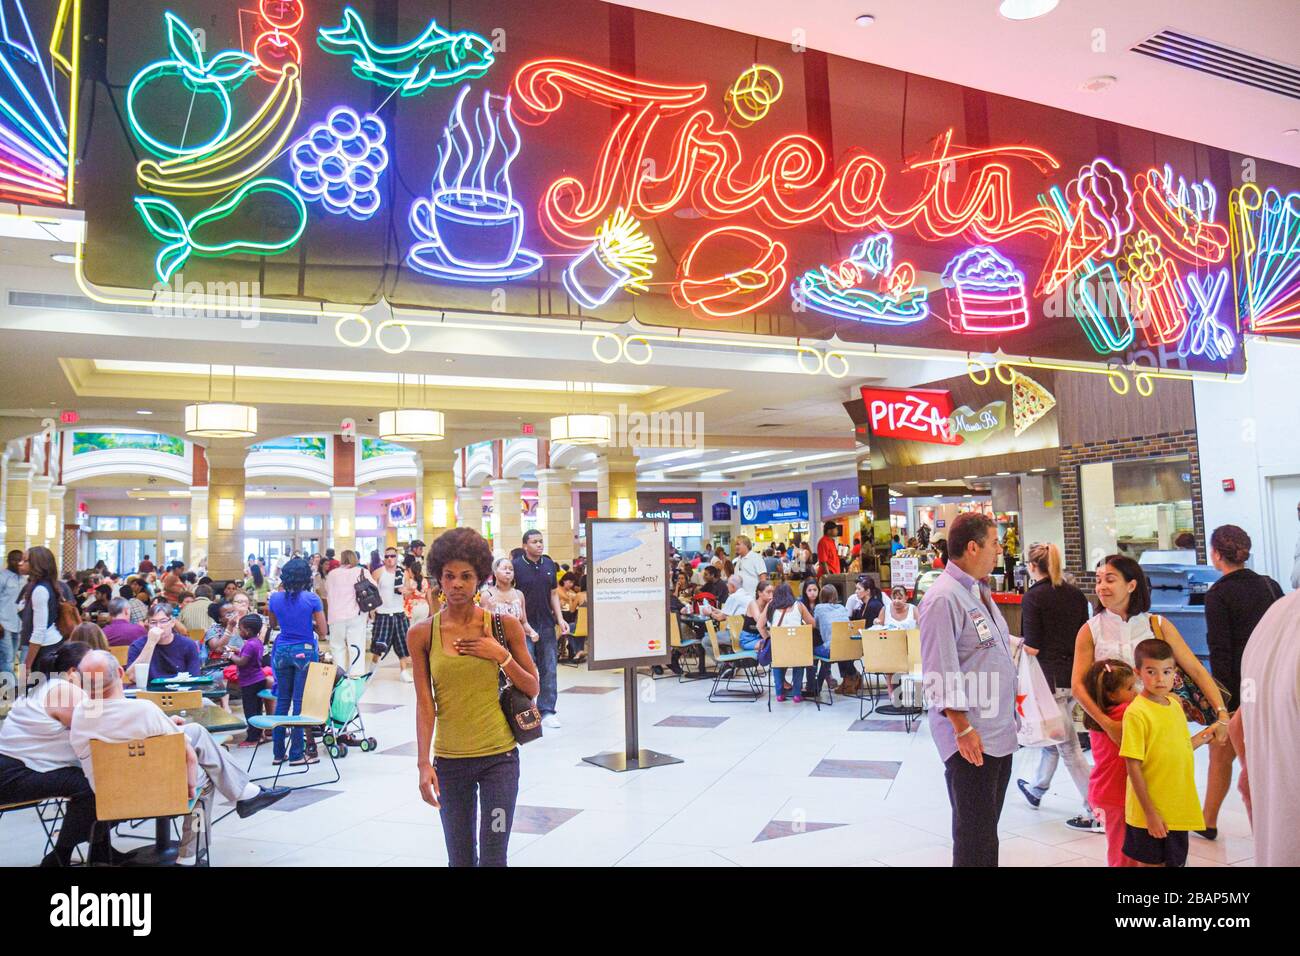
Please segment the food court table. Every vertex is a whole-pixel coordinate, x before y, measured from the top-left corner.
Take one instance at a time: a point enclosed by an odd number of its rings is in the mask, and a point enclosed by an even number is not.
[[[688,625],[695,629],[698,636],[704,629],[707,618],[702,615],[688,614],[684,613],[678,618],[683,625]],[[696,676],[700,678],[704,678],[716,676],[714,672],[709,671],[706,667],[706,642],[700,645],[701,652],[699,656],[699,669]]]

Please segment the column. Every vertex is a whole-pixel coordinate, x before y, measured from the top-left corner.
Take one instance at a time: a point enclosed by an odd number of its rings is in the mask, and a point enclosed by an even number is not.
[[[189,545],[187,549],[187,564],[192,567],[198,565],[207,557],[210,526],[208,511],[209,507],[208,465],[204,447],[192,444],[189,531]],[[157,563],[162,564],[161,554]]]
[[[31,503],[29,507],[29,546],[48,546],[47,519],[49,512],[49,495],[53,482],[48,476],[35,476],[31,482]],[[30,519],[34,516],[34,522]]]
[[[356,551],[356,488],[335,486],[330,488],[331,514],[330,546],[335,549],[336,555],[345,550]]]
[[[598,512],[600,517],[635,518],[637,513],[636,455],[629,449],[612,449],[601,454],[598,460]]]
[[[208,480],[208,530],[207,573],[216,581],[242,577],[244,556],[243,551],[243,526],[245,506],[245,467],[246,449],[239,440],[213,439],[206,449]]]
[[[60,556],[60,566],[66,568],[77,568],[85,566],[80,557],[80,543],[81,519],[75,491],[62,496],[63,507],[61,519],[62,537],[62,552]]]
[[[477,487],[461,487],[456,490],[456,502],[457,526],[470,528],[478,532],[482,532],[482,488]]]
[[[60,568],[77,568],[77,558],[75,551],[70,560],[64,553],[64,531],[66,486],[53,485],[48,492],[48,505],[42,532],[46,545],[55,555]]]
[[[575,475],[573,470],[544,468],[537,471],[538,491],[539,527],[543,533],[547,552],[557,564],[572,564],[574,557],[574,521],[571,483]]]
[[[32,539],[28,535],[28,518],[31,505],[31,483],[36,469],[31,463],[10,461],[8,468],[5,505],[6,514],[5,553],[14,550],[26,550]]]
[[[428,545],[447,530],[457,527],[456,503],[457,492],[453,467],[454,461],[454,449],[443,455],[426,453],[422,456],[422,478],[417,501],[420,519],[420,536]]]
[[[493,492],[493,505],[492,526],[494,551],[499,555],[509,554],[512,549],[521,546],[522,536],[522,524],[521,495],[523,482],[517,479],[495,479],[490,482]]]

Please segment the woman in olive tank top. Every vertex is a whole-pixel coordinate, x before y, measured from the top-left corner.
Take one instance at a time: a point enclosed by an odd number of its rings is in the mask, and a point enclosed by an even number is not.
[[[421,798],[440,812],[450,866],[505,866],[519,783],[519,761],[515,740],[498,703],[498,675],[502,671],[514,686],[534,698],[539,690],[538,676],[520,622],[505,614],[500,617],[508,648],[494,638],[491,615],[475,605],[474,598],[491,569],[492,553],[487,541],[469,527],[448,531],[431,544],[427,558],[429,578],[439,582],[446,602],[439,612],[408,631],[408,644],[416,676],[417,760]]]

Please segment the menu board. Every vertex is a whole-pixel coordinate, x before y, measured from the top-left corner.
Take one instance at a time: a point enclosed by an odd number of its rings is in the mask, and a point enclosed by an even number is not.
[[[893,557],[890,562],[891,574],[891,584],[911,588],[915,586],[919,570],[919,559],[915,557]]]
[[[592,519],[587,524],[590,564],[588,574],[589,640],[589,669],[613,669],[669,663],[668,628],[669,602],[669,552],[668,523],[661,521],[641,520]]]

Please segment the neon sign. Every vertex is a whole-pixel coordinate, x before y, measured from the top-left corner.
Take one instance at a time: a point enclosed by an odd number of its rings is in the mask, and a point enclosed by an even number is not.
[[[603,144],[589,185],[570,175],[552,181],[540,203],[540,223],[557,243],[582,246],[594,240],[593,227],[619,205],[638,218],[654,218],[689,200],[706,215],[721,218],[752,210],[777,227],[789,228],[823,219],[835,230],[894,229],[915,223],[919,233],[939,238],[967,234],[989,244],[1029,231],[1055,237],[1062,227],[1058,213],[1042,206],[1016,212],[1011,196],[1011,169],[1003,160],[1026,160],[1045,172],[1060,165],[1046,151],[1024,146],[966,149],[951,145],[951,131],[937,138],[932,158],[911,163],[908,170],[925,170],[926,185],[915,204],[897,211],[884,202],[885,166],[861,150],[849,150],[835,174],[827,175],[827,156],[819,142],[801,133],[779,137],[755,163],[748,178],[739,173],[744,151],[735,135],[708,109],[697,109],[679,124],[664,175],[654,175],[646,161],[649,146],[661,121],[699,104],[708,87],[647,83],[592,65],[566,59],[545,59],[525,64],[514,78],[516,109],[523,121],[537,126],[561,109],[568,94],[623,112]],[[954,204],[944,166],[982,160],[960,198]]]
[[[316,124],[291,149],[291,162],[295,185],[307,201],[322,203],[327,212],[336,215],[346,213],[356,220],[370,219],[381,206],[379,180],[389,163],[389,154],[384,145],[388,133],[381,118],[372,114],[360,115],[350,107],[340,106],[330,112],[324,122]]]
[[[1182,358],[1191,355],[1201,355],[1213,360],[1224,360],[1230,356],[1236,344],[1236,339],[1231,330],[1217,321],[1216,315],[1225,295],[1228,279],[1227,269],[1221,269],[1203,284],[1195,273],[1186,276],[1188,311],[1188,328],[1179,344],[1178,353]]]
[[[222,192],[263,172],[282,152],[297,122],[302,104],[302,86],[299,66],[293,63],[285,65],[269,95],[250,119],[237,131],[224,136],[203,153],[187,153],[162,161],[142,160],[137,167],[137,178],[141,186],[166,195],[210,195]]]
[[[849,257],[836,265],[806,272],[791,290],[796,302],[822,313],[854,321],[885,325],[907,325],[921,320],[929,315],[928,288],[915,286],[915,268],[905,261],[894,265],[892,235],[880,232],[863,240],[854,246]],[[877,279],[877,290],[861,287],[867,278]]]
[[[1149,346],[1169,345],[1179,341],[1187,328],[1188,320],[1187,308],[1182,287],[1173,261],[1163,253],[1160,239],[1145,230],[1140,230],[1125,241],[1121,266],[1130,284],[1134,310],[1146,320],[1142,324],[1144,336]]]
[[[404,97],[419,95],[430,86],[443,87],[482,77],[496,60],[492,45],[482,36],[466,31],[449,33],[432,20],[418,38],[397,47],[380,46],[372,40],[364,22],[355,9],[350,6],[344,9],[342,25],[332,28],[320,28],[317,44],[327,53],[353,57],[353,72],[357,77],[387,87],[398,89]]]
[[[749,126],[765,118],[773,105],[781,98],[783,91],[783,81],[780,73],[772,67],[756,64],[743,72],[724,94],[729,117],[739,117],[739,126]]]
[[[1172,171],[1167,163],[1162,171],[1151,169],[1134,177],[1139,197],[1138,210],[1140,218],[1160,237],[1162,247],[1170,254],[1192,265],[1212,265],[1221,261],[1228,250],[1229,240],[1227,228],[1213,221],[1217,205],[1217,192],[1208,180],[1190,187],[1181,175],[1175,188]]]
[[[1066,189],[1070,198],[1063,197],[1058,187],[1052,186],[1048,192],[1068,231],[1059,238],[1036,288],[1037,295],[1051,294],[1076,274],[1089,269],[1095,256],[1114,257],[1120,252],[1122,240],[1133,227],[1132,197],[1124,175],[1106,160],[1099,158],[1082,168]]]
[[[951,419],[954,411],[950,391],[934,389],[899,389],[863,387],[862,392],[871,436],[946,445],[961,444],[962,438],[953,433]]]
[[[947,265],[941,277],[946,291],[950,324],[954,331],[965,333],[995,333],[1024,329],[1030,322],[1024,275],[1010,261],[993,249],[986,247],[975,247],[960,254]]]
[[[69,189],[68,128],[56,94],[52,74],[34,37],[22,0],[8,0],[0,5],[0,194],[24,201],[67,203]],[[34,74],[40,88],[33,92],[20,73]]]
[[[674,298],[682,308],[690,308],[702,317],[711,318],[735,317],[760,308],[774,299],[785,287],[788,280],[787,268],[788,248],[782,243],[755,229],[737,226],[723,226],[708,232],[693,244],[678,267],[678,280],[673,289]],[[749,246],[750,257],[741,268],[723,273],[699,275],[695,260],[702,249],[708,249],[712,258],[713,246]]]
[[[523,207],[513,196],[509,169],[520,150],[520,136],[510,112],[510,97],[495,97],[484,91],[481,106],[475,108],[472,129],[462,111],[470,88],[465,86],[460,92],[438,148],[438,165],[432,198],[418,198],[410,209],[409,224],[420,240],[408,251],[407,262],[413,269],[433,277],[470,282],[510,281],[526,277],[540,270],[542,258],[521,246],[525,219]],[[499,110],[491,109],[494,99],[502,104]]]
[[[252,52],[257,61],[259,75],[270,81],[277,80],[288,64],[301,65],[302,52],[296,36],[305,16],[305,6],[303,0],[259,0],[259,15],[263,29],[254,40]]]
[[[1300,330],[1300,191],[1284,195],[1272,187],[1262,192],[1256,184],[1248,184],[1232,191],[1229,204],[1234,284],[1240,328],[1260,333]]]
[[[645,291],[652,274],[652,268],[657,260],[653,243],[643,232],[640,223],[620,208],[601,226],[596,243],[573,260],[563,273],[562,280],[568,293],[585,308],[596,309],[607,303],[618,290],[625,289],[633,296]],[[603,288],[589,289],[580,276],[584,269],[584,263],[593,262],[605,284]]]
[[[165,18],[172,57],[149,64],[135,75],[127,90],[126,99],[128,119],[133,133],[145,147],[158,156],[190,158],[208,154],[227,138],[232,120],[231,90],[236,89],[254,74],[257,62],[253,56],[240,50],[225,50],[207,60],[191,28],[172,12],[166,12]],[[216,97],[222,116],[218,130],[207,139],[191,146],[180,143],[169,143],[150,133],[137,115],[136,102],[143,91],[154,83],[178,76],[197,99],[198,94]]]
[[[279,255],[296,245],[306,228],[307,216],[304,200],[288,183],[269,178],[260,178],[245,183],[223,201],[188,220],[170,200],[156,197],[135,197],[134,204],[149,231],[157,240],[166,243],[156,256],[155,265],[158,279],[166,284],[193,254],[204,257],[219,257],[242,253],[257,255]],[[276,242],[267,242],[248,239],[237,239],[216,243],[205,242],[196,238],[196,233],[233,215],[250,196],[280,196],[286,200],[297,221],[289,235]]]
[[[1135,332],[1127,294],[1113,262],[1091,263],[1083,273],[1067,285],[1071,308],[1094,350],[1100,354],[1124,351],[1134,342]]]

